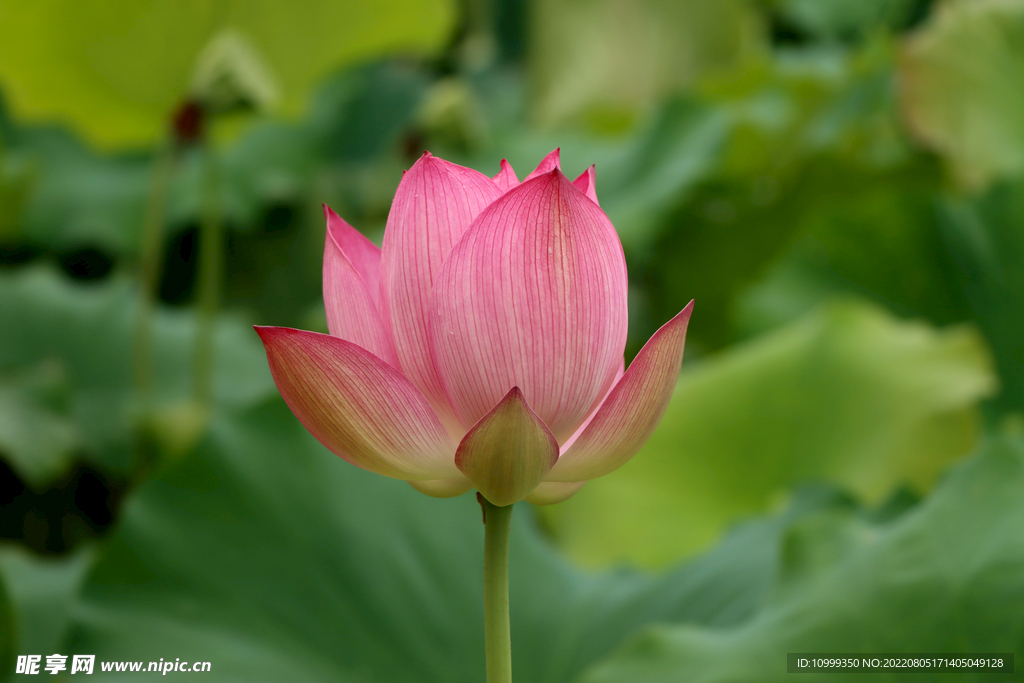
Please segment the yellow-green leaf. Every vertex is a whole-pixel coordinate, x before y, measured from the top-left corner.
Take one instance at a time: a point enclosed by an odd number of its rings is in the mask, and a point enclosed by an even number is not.
[[[1024,0],[951,0],[942,4],[923,28],[907,42],[900,68],[900,81],[905,115],[912,130],[922,141],[945,156],[959,180],[968,187],[980,187],[997,178],[1024,172]]]
[[[126,0],[40,0],[34,3],[0,0],[0,84],[14,114],[25,119],[66,123],[94,144],[113,149],[150,144],[161,134],[176,103],[188,94],[202,51],[226,32],[240,36],[251,46],[273,80],[285,114],[300,109],[312,85],[335,68],[388,51],[433,52],[444,45],[455,17],[452,0],[381,0],[377,2],[302,0],[286,3],[263,0],[158,0],[142,3]]]
[[[535,113],[542,122],[551,123],[582,116],[597,131],[613,132],[628,126],[636,115],[650,109],[667,94],[678,92],[706,73],[733,65],[743,56],[759,48],[762,34],[757,16],[748,3],[729,0],[706,2],[699,0],[549,0],[532,4],[530,61],[535,81]]]
[[[995,390],[995,380],[986,346],[973,328],[959,327],[939,331],[919,322],[900,321],[866,303],[844,302],[831,306],[778,331],[725,352],[685,371],[659,428],[637,456],[617,472],[590,482],[568,502],[542,509],[557,538],[579,561],[593,565],[625,560],[654,567],[707,546],[729,524],[781,502],[794,485],[821,480],[832,480],[873,502],[903,483],[925,491],[949,462],[967,452],[977,442],[977,401]]]

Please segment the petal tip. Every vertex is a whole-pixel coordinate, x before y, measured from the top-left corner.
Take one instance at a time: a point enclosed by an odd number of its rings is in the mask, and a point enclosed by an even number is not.
[[[455,464],[487,500],[498,506],[510,505],[523,499],[541,483],[558,458],[558,444],[550,430],[529,406],[518,386],[514,386],[465,436],[456,451]]]
[[[554,169],[560,169],[560,148],[556,148],[542,159],[534,171],[526,177],[526,181],[547,173]]]
[[[260,337],[263,342],[266,343],[271,339],[278,336],[283,332],[297,332],[297,330],[275,326],[253,325],[254,329]]]
[[[687,305],[677,314],[673,318],[670,322],[677,321],[683,321],[687,324],[692,315],[695,300],[691,299]]]

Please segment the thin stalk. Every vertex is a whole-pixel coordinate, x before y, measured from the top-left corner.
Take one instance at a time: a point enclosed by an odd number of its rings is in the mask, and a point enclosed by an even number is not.
[[[175,157],[174,143],[169,142],[159,149],[154,159],[150,186],[142,226],[139,266],[139,304],[133,338],[133,381],[137,399],[145,412],[151,409],[153,385],[153,315],[160,276],[161,249],[167,203]]]
[[[464,71],[471,74],[479,72],[492,65],[497,55],[497,42],[495,36],[495,0],[465,0],[465,33],[462,43],[458,46],[460,65]]]
[[[484,554],[484,604],[486,679],[487,683],[511,683],[511,643],[510,634],[508,580],[509,534],[513,506],[498,507],[480,497],[484,512],[485,535]]]
[[[214,335],[217,311],[220,305],[223,262],[223,228],[220,203],[220,179],[217,155],[213,146],[208,142],[203,149],[203,169],[199,256],[199,291],[198,314],[194,352],[193,399],[197,405],[204,409],[209,407],[212,396],[214,357]]]

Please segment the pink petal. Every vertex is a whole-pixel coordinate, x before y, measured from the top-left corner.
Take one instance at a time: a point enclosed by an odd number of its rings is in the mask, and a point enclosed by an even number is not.
[[[611,392],[624,375],[625,369],[624,358],[620,363],[620,365],[609,391],[603,396],[600,399],[596,406],[591,411],[586,419],[566,441],[562,445],[560,449],[560,453],[566,453],[579,436],[587,427],[594,418],[600,408],[607,399]]]
[[[511,190],[485,210],[454,249],[436,279],[432,296],[431,342],[437,367],[454,408],[464,427],[476,423],[513,385],[521,388],[526,399],[560,442],[568,438],[607,392],[621,362],[627,331],[627,282],[625,262],[617,234],[602,211],[573,186],[557,169]]]
[[[501,161],[501,168],[499,173],[492,179],[503,193],[521,184],[510,163],[503,159]]]
[[[352,464],[385,476],[404,479],[443,479],[461,476],[454,464],[455,445],[419,391],[395,369],[359,346],[333,336],[287,328],[256,326],[264,343],[272,375],[283,398],[303,425],[326,447]]]
[[[408,483],[417,490],[427,495],[438,498],[448,498],[458,496],[472,489],[473,485],[464,475],[457,478],[434,480],[410,480]]]
[[[539,485],[558,458],[558,445],[553,435],[527,403],[518,387],[513,387],[499,403],[490,411],[467,433],[458,447],[455,460],[458,467],[488,501],[497,506],[507,506],[521,500]]]
[[[594,165],[592,165],[573,181],[573,184],[596,204],[600,204],[596,194],[596,170]]]
[[[527,181],[556,169],[560,169],[560,148],[556,148],[542,159],[538,167],[525,178],[523,182]]]
[[[587,482],[554,482],[544,481],[525,498],[526,501],[535,505],[548,505],[558,503],[568,499],[578,491]]]
[[[401,370],[423,394],[444,422],[451,428],[456,423],[431,359],[428,344],[428,310],[431,288],[436,275],[452,247],[477,215],[503,193],[490,178],[474,170],[456,165],[425,153],[401,179],[389,214],[384,237],[381,267],[381,319],[393,342]]]
[[[380,250],[369,240],[347,223],[324,204],[327,227],[323,267],[323,292],[328,328],[332,335],[354,343],[397,368],[397,359],[390,337],[385,331],[378,312]]]
[[[547,477],[548,481],[578,482],[602,476],[618,468],[636,454],[648,439],[663,415],[677,382],[683,353],[686,331],[693,305],[692,300],[681,312],[657,331],[639,353],[587,427],[564,453]]]

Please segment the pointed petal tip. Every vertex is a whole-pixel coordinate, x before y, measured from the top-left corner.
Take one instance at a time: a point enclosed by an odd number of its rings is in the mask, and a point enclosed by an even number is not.
[[[662,326],[663,327],[667,326],[672,323],[677,321],[684,322],[682,323],[687,326],[693,311],[695,300],[691,299],[687,305],[676,315]]]
[[[515,385],[496,406],[479,420],[465,436],[456,451],[455,464],[484,497],[494,505],[505,506],[522,500],[538,486],[558,459],[558,444],[554,436],[528,404],[519,388]]]
[[[513,386],[505,396],[503,397],[502,402],[512,400],[516,400],[521,401],[525,404],[526,403],[525,398],[522,392],[518,386]]]
[[[338,243],[339,248],[343,247],[339,239],[343,240],[348,236],[341,233],[358,233],[360,237],[365,237],[329,206],[325,203],[322,204],[325,221],[327,234]]]
[[[271,374],[282,397],[302,424],[327,448],[354,465],[392,478],[437,480],[462,477],[453,461],[455,445],[441,423],[420,392],[402,375],[387,363],[356,344],[333,336],[289,328],[256,326],[264,342]]]
[[[254,329],[261,338],[264,343],[277,337],[287,334],[297,334],[301,331],[293,328],[275,326],[253,325]]]
[[[528,175],[524,182],[540,175],[545,174],[554,169],[560,169],[560,148],[556,148],[542,159],[534,171]]]
[[[506,159],[502,159],[500,163],[500,170],[492,179],[502,192],[506,192],[521,184],[511,165]]]
[[[596,166],[592,164],[572,182],[572,185],[582,192],[596,204],[600,205],[596,192]]]

